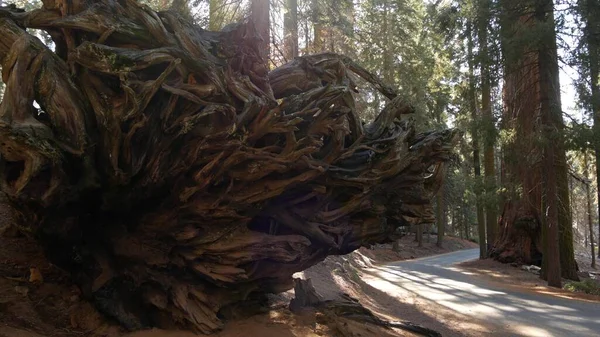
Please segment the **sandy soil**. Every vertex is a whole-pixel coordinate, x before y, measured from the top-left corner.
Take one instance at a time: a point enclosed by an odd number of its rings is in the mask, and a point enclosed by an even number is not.
[[[85,336],[108,337],[190,337],[195,335],[190,332],[154,330],[128,333],[107,321],[89,304],[81,300],[77,287],[71,284],[67,275],[47,261],[33,241],[25,237],[5,233],[0,246],[0,337],[66,337]],[[471,242],[454,238],[446,238],[443,250],[435,246],[436,239],[433,235],[429,241],[425,235],[424,246],[419,248],[412,237],[405,237],[397,243],[401,252],[393,252],[390,245],[379,245],[369,248],[363,248],[349,255],[328,257],[325,261],[295,276],[312,279],[315,288],[324,299],[339,299],[343,293],[358,299],[360,303],[384,319],[391,321],[410,321],[439,331],[445,336],[460,336],[438,321],[436,317],[419,312],[412,305],[403,303],[370,286],[361,279],[361,269],[379,263],[420,257],[463,249],[477,246]],[[323,323],[319,313],[308,310],[301,314],[293,314],[286,308],[293,295],[293,290],[284,293],[271,296],[269,308],[264,308],[263,313],[248,317],[244,317],[228,322],[221,333],[214,335],[220,337],[265,336],[297,337],[324,336],[339,336],[335,328]],[[414,336],[414,334],[396,329],[386,329],[345,320],[344,329],[351,329],[353,336]],[[41,274],[41,279],[30,278]]]

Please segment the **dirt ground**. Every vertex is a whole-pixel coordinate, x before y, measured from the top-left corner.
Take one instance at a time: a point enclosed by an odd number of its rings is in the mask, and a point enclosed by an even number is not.
[[[459,264],[461,268],[465,269],[474,274],[485,278],[492,282],[500,283],[506,287],[511,287],[529,291],[543,293],[561,297],[585,300],[600,301],[600,296],[590,295],[582,293],[578,293],[546,286],[547,282],[539,278],[539,275],[522,269],[522,266],[515,266],[508,264],[503,264],[493,260],[477,260]],[[600,282],[600,269],[591,267],[591,251],[582,245],[577,243],[574,245],[575,251],[575,256],[579,269],[580,277],[590,277]],[[563,278],[563,285],[570,281]]]
[[[157,329],[132,333],[127,333],[117,326],[107,321],[89,304],[81,300],[78,288],[70,282],[68,275],[48,262],[33,241],[23,236],[13,236],[3,237],[0,247],[0,337],[68,337],[83,336],[106,337],[192,337],[193,333],[181,331],[166,331]],[[391,250],[391,245],[377,245],[369,249],[364,248],[345,256],[331,256],[321,263],[294,276],[302,278],[310,278],[318,293],[325,299],[339,299],[343,293],[358,299],[360,303],[383,319],[390,321],[410,321],[437,330],[445,336],[454,336],[436,318],[425,315],[365,283],[360,277],[361,269],[379,263],[402,260],[443,253],[461,249],[477,247],[475,243],[451,237],[446,238],[443,250],[435,246],[436,237],[425,238],[423,247],[418,247],[412,235],[398,241],[399,253]],[[226,323],[225,328],[216,337],[268,336],[289,337],[296,336],[340,336],[339,330],[329,324],[321,324],[323,320],[317,312],[308,310],[300,314],[293,314],[287,309],[287,305],[294,295],[293,290],[270,297],[270,307],[264,309],[264,313],[248,317],[243,317]],[[353,336],[416,336],[411,333],[396,329],[386,329],[346,320],[343,329],[352,331]]]

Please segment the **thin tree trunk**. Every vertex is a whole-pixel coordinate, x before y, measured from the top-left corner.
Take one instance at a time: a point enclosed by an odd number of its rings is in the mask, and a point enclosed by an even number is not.
[[[466,212],[467,208],[466,205],[463,200],[462,209],[461,207],[462,214],[462,218],[464,229],[465,235],[465,239],[468,240],[470,239],[470,232],[469,219]]]
[[[267,70],[268,68],[268,62],[270,54],[270,4],[269,0],[252,0],[251,5],[251,11],[252,19],[255,25],[257,32],[261,39],[261,41],[259,44],[259,50],[261,53],[261,55],[267,64]]]
[[[417,226],[417,237],[418,247],[422,247],[423,245],[423,231],[424,225],[425,224],[421,223]]]
[[[452,235],[456,236],[457,235],[455,223],[455,209],[453,206],[451,210],[450,209],[450,214],[451,228],[450,228]]]
[[[490,0],[480,0],[479,27],[480,62],[481,74],[481,89],[482,93],[481,102],[482,118],[484,133],[484,162],[485,188],[487,199],[485,206],[487,250],[489,251],[493,244],[497,236],[498,230],[498,208],[496,196],[496,179],[494,151],[495,137],[495,130],[491,106],[491,89],[490,68],[488,41],[488,28],[490,20]]]
[[[592,258],[591,267],[594,268],[596,267],[596,257],[594,245],[593,220],[592,222],[592,203],[591,199],[592,199],[590,186],[591,182],[589,179],[589,171],[588,154],[586,149],[584,152],[584,174],[586,182],[586,188],[587,210],[587,219],[589,230],[589,240]]]
[[[443,240],[444,238],[446,217],[445,210],[445,204],[443,194],[444,186],[443,188],[443,184],[436,197],[437,214],[436,218],[437,226],[437,241],[436,245],[441,248],[443,245]]]
[[[297,0],[285,0],[284,17],[284,40],[285,48],[284,48],[286,61],[289,61],[299,56],[298,51],[298,33],[297,10]]]
[[[472,22],[467,22],[468,50],[469,80],[469,90],[468,95],[469,99],[469,107],[471,111],[472,123],[471,131],[472,135],[473,166],[475,182],[476,208],[478,227],[478,232],[480,251],[480,259],[485,259],[487,256],[487,251],[485,229],[485,220],[483,208],[481,201],[481,195],[480,180],[481,176],[480,165],[478,121],[477,106],[477,97],[475,87],[474,64],[473,45]]]
[[[427,235],[427,242],[430,243],[431,241],[431,230],[432,232],[431,224],[426,224],[425,231]]]
[[[344,37],[340,42],[342,55],[344,54],[352,58],[356,58],[357,51],[353,43],[354,39],[355,11],[354,4],[354,0],[345,0],[341,4],[342,8],[341,12],[345,19],[347,26],[343,27],[342,34]]]
[[[383,77],[384,81],[388,84],[393,84],[394,79],[393,78],[392,53],[391,51],[392,45],[390,37],[391,37],[391,32],[389,32],[389,23],[388,25],[389,17],[389,7],[388,0],[384,0],[383,3],[382,33],[385,37],[385,44],[383,52]]]
[[[322,15],[320,7],[320,0],[312,0],[311,4],[313,27],[313,52],[322,52],[324,47],[325,37],[324,27],[322,21]]]

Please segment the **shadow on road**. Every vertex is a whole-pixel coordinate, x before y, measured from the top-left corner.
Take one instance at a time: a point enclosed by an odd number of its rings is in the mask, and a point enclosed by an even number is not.
[[[471,316],[472,319],[499,327],[504,332],[497,335],[508,336],[598,336],[600,329],[600,304],[558,298],[534,293],[521,292],[492,285],[453,265],[455,263],[468,260],[470,255],[464,252],[458,252],[435,257],[376,267],[365,271],[365,280],[372,287],[396,297],[413,296],[461,315]],[[427,310],[435,311],[434,307]]]

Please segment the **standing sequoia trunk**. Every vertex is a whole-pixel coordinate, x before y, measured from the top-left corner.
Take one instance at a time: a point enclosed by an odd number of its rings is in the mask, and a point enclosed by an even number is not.
[[[591,0],[584,0],[579,1],[581,14],[585,21],[585,27],[584,31],[588,52],[588,57],[589,79],[591,95],[591,107],[593,119],[593,146],[596,163],[596,179],[598,207],[598,214],[600,214],[600,87],[599,83],[600,79],[600,21],[597,19],[600,14],[600,5],[597,1]],[[597,227],[600,234],[600,220]],[[597,255],[600,259],[600,248]]]
[[[308,55],[267,73],[263,41],[252,24],[242,24],[222,32],[208,32],[194,26],[172,12],[156,13],[132,0],[72,1],[46,1],[42,9],[26,13],[11,7],[0,7],[0,56],[6,89],[0,108],[0,188],[6,196],[0,206],[21,215],[16,226],[33,233],[52,262],[70,272],[86,298],[132,331],[170,321],[208,334],[222,327],[218,312],[255,294],[284,291],[293,287],[292,274],[305,269],[333,254],[346,254],[364,245],[390,240],[398,228],[434,221],[430,202],[441,183],[444,162],[448,160],[457,133],[452,130],[417,133],[411,119],[397,117],[414,111],[396,92],[347,58],[333,54]],[[362,126],[352,97],[356,89],[347,72],[353,72],[372,84],[390,100],[374,121]],[[47,29],[56,44],[56,54],[26,32],[25,28]]]
[[[526,44],[522,37],[524,29],[530,29],[533,22],[528,15],[522,14],[521,2],[514,0],[503,0],[501,22],[502,46],[505,63],[503,94],[503,129],[513,136],[504,145],[504,156],[501,174],[505,192],[505,201],[500,219],[499,235],[490,252],[490,256],[507,263],[514,262],[541,265],[542,250],[540,205],[542,200],[540,159],[541,155],[535,143],[536,138],[539,100],[539,75],[537,69],[537,56],[535,51],[525,49]]]
[[[550,243],[550,249],[560,248],[560,269],[564,278],[577,279],[573,248],[566,156],[562,136],[564,126],[561,115],[556,42],[552,1],[542,0],[524,2],[513,0],[504,0],[502,21],[503,49],[505,62],[504,105],[504,127],[513,138],[505,146],[505,155],[502,175],[508,192],[501,219],[501,233],[491,252],[492,256],[503,262],[517,262],[541,265],[545,244]],[[544,225],[551,231],[545,234],[553,235],[556,228],[560,236],[559,247],[555,247],[555,239],[547,235],[542,239],[542,229]],[[526,34],[527,30],[535,30],[537,34]],[[533,35],[538,41],[531,41]]]

